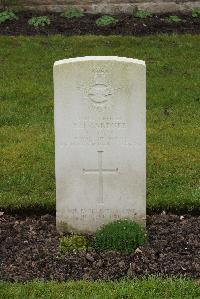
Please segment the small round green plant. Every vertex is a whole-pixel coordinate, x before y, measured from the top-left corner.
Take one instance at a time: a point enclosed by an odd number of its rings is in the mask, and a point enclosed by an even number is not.
[[[170,23],[177,23],[181,22],[181,18],[175,15],[170,15],[172,16],[167,17],[165,20]]]
[[[46,16],[41,16],[39,17],[33,17],[28,20],[28,24],[31,26],[32,26],[36,27],[34,28],[43,27],[47,25],[50,25],[50,19]]]
[[[74,251],[86,251],[88,247],[88,243],[85,237],[83,236],[77,235],[74,235],[70,236],[65,236],[60,238],[59,241],[59,249],[61,253],[64,253]]]
[[[142,10],[138,10],[134,13],[134,17],[144,19],[148,17],[152,17],[152,14],[150,12]]]
[[[200,8],[194,8],[192,11],[192,17],[195,18],[200,18]]]
[[[62,17],[70,19],[75,18],[79,18],[84,16],[85,15],[82,11],[77,8],[71,8],[61,13],[61,15]]]
[[[101,17],[96,20],[96,25],[99,26],[104,26],[113,25],[117,23],[118,21],[117,19],[111,16],[105,15]]]
[[[14,12],[6,10],[7,11],[0,12],[0,24],[5,22],[8,21],[18,20],[19,18]]]
[[[119,220],[114,222],[113,222],[103,226],[96,232],[94,239],[94,246],[96,250],[101,251],[107,251],[112,250],[127,253],[133,252],[136,248],[144,243],[146,239],[145,231],[143,227],[137,223],[130,220]]]

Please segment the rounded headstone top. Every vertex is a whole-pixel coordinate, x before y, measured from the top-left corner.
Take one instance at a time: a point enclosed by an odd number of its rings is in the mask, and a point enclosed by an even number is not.
[[[57,61],[54,64],[54,66],[58,66],[64,64],[80,62],[87,61],[113,61],[120,62],[131,63],[143,65],[145,66],[145,61],[131,58],[115,56],[87,56],[83,57],[80,57],[65,59]]]

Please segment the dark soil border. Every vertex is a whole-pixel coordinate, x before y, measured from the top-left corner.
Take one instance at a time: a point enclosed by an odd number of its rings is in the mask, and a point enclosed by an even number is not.
[[[17,207],[15,208],[11,207],[7,207],[5,208],[0,206],[0,212],[2,211],[12,216],[18,215],[23,217],[24,215],[29,216],[41,216],[47,214],[54,216],[56,215],[56,209],[54,204],[46,206],[42,206],[38,205],[29,207]],[[176,207],[170,206],[172,207],[152,208],[148,208],[147,206],[147,215],[149,216],[163,214],[175,214],[180,216],[189,214],[192,216],[200,216],[200,207],[192,207],[188,206],[182,207]]]
[[[174,13],[161,15],[153,15],[152,17],[143,19],[136,18],[130,15],[123,14],[115,16],[119,21],[114,25],[102,27],[97,26],[95,22],[101,15],[95,15],[87,14],[83,17],[75,19],[66,19],[62,17],[57,13],[42,13],[50,18],[51,24],[45,27],[36,29],[28,24],[28,19],[34,16],[41,16],[41,14],[34,12],[18,12],[19,20],[7,22],[0,24],[0,35],[44,35],[61,34],[69,36],[74,35],[83,35],[87,34],[104,35],[144,35],[162,33],[181,33],[200,34],[200,18],[194,18],[190,15],[186,15]],[[178,15],[182,20],[178,23],[170,23],[163,19],[171,15]]]
[[[147,223],[148,243],[131,254],[123,254],[115,252],[104,252],[99,253],[95,251],[85,252],[80,253],[76,252],[67,253],[62,256],[59,252],[58,246],[60,234],[56,231],[55,220],[55,216],[50,215],[34,216],[13,216],[6,214],[0,215],[0,280],[7,281],[27,281],[35,279],[52,280],[62,281],[69,280],[78,280],[83,279],[94,280],[101,279],[106,280],[110,279],[115,280],[124,277],[137,277],[150,275],[173,276],[182,276],[194,278],[200,278],[200,216],[195,217],[190,215],[179,216],[171,214],[153,215],[147,217]],[[92,236],[85,236],[90,239]]]

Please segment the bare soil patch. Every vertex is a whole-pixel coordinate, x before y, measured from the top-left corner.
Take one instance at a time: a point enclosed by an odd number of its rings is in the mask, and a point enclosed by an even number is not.
[[[102,27],[97,26],[95,22],[101,15],[90,15],[88,14],[83,17],[75,19],[66,19],[62,17],[57,13],[45,14],[50,18],[51,24],[47,26],[35,29],[33,26],[28,25],[28,19],[34,16],[40,16],[41,14],[30,12],[18,13],[19,20],[10,22],[6,22],[0,25],[0,35],[48,35],[52,34],[75,35],[93,34],[98,35],[144,35],[160,33],[181,33],[200,34],[200,18],[193,18],[187,15],[179,15],[182,20],[178,23],[170,23],[164,20],[169,15],[154,15],[153,17],[142,19],[136,18],[130,15],[120,14],[122,15],[114,16],[119,20],[116,24],[108,26]]]
[[[59,252],[58,246],[60,234],[56,231],[55,220],[55,216],[50,215],[36,216],[14,216],[3,214],[0,218],[0,280],[11,281],[23,281],[35,279],[54,280],[62,281],[67,280],[88,279],[92,280],[101,279],[118,279],[128,275],[132,277],[137,276],[153,274],[168,275],[183,275],[189,277],[196,278],[200,278],[200,216],[184,215],[184,218],[174,214],[164,215],[153,215],[147,217],[147,221],[148,243],[131,254],[123,254],[115,252],[109,252],[99,253],[94,251],[77,253],[75,252],[68,253],[62,256]],[[93,236],[86,236],[90,239]]]

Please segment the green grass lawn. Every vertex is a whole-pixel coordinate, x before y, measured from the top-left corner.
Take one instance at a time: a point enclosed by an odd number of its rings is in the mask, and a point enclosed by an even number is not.
[[[77,37],[52,36],[48,37],[0,37],[0,145],[0,209],[42,208],[49,210],[55,209],[54,143],[53,112],[53,92],[52,69],[54,61],[70,57],[90,55],[114,55],[138,58],[146,61],[147,68],[147,195],[148,209],[152,211],[166,209],[199,209],[200,203],[200,189],[198,173],[200,169],[200,161],[199,157],[200,141],[199,135],[200,131],[200,61],[199,57],[200,41],[200,36],[183,35],[134,37],[122,37],[118,36],[100,37],[91,36]]]
[[[200,287],[190,280],[182,279],[165,279],[150,277],[147,279],[125,280],[117,283],[111,282],[89,282],[85,281],[61,283],[53,282],[43,283],[45,282],[31,282],[23,284],[21,283],[0,283],[0,298],[9,299],[26,299],[30,298],[32,299],[39,298],[58,299],[63,298],[90,299],[88,298],[97,299],[111,298],[114,299],[126,298],[141,299],[169,299],[173,298],[182,299],[196,299],[200,298]]]

